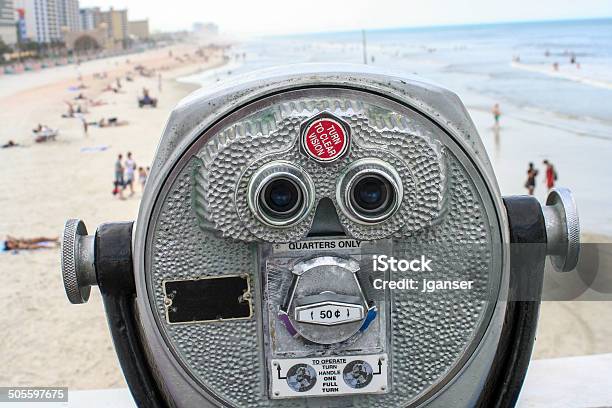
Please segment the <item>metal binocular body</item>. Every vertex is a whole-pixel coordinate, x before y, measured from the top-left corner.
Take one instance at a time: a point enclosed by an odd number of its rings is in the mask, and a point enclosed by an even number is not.
[[[535,333],[545,256],[550,256],[558,270],[571,270],[577,262],[579,233],[576,209],[568,189],[553,190],[545,207],[530,197],[502,197],[482,141],[457,95],[416,78],[384,73],[359,66],[308,65],[258,72],[215,88],[199,90],[182,101],[171,114],[158,148],[136,222],[103,224],[90,236],[80,220],[67,221],[62,252],[62,269],[67,295],[74,304],[87,301],[92,284],[100,287],[120,362],[133,395],[139,406],[214,407],[305,407],[512,406],[516,401],[527,367]]]

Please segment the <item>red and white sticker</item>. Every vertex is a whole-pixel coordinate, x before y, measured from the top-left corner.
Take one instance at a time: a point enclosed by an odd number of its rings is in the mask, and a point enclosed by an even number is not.
[[[342,157],[347,150],[350,142],[349,136],[342,125],[337,120],[324,116],[315,120],[307,126],[302,136],[302,144],[306,153],[312,158],[321,162],[330,162]]]

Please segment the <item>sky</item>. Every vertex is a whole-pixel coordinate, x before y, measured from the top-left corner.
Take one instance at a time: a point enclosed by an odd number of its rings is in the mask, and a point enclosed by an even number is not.
[[[233,0],[80,0],[80,7],[127,8],[129,19],[149,18],[151,30],[169,31],[189,29],[195,21],[217,23],[223,33],[243,35],[288,34],[299,33],[426,26],[505,22],[512,21],[546,20],[612,17],[612,0],[391,0]]]

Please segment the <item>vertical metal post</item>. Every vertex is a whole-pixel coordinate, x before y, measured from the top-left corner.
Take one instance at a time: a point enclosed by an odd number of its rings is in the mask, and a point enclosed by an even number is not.
[[[362,39],[363,57],[363,63],[367,65],[367,49],[366,38],[366,34],[365,30],[362,30]]]

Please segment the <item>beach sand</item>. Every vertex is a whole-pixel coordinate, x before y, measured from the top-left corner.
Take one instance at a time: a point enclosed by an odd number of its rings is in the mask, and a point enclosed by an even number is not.
[[[137,165],[149,165],[171,107],[196,86],[174,81],[175,77],[206,67],[202,62],[180,63],[168,60],[166,49],[136,55],[89,62],[78,68],[70,67],[0,79],[0,119],[5,125],[0,128],[0,143],[12,139],[27,146],[0,150],[0,163],[3,187],[0,196],[0,238],[7,234],[18,236],[59,235],[66,218],[81,217],[91,229],[104,222],[136,219],[141,192],[139,185],[135,196],[122,201],[112,197],[113,165],[118,153],[133,152]],[[63,290],[59,262],[59,249],[0,254],[0,308],[5,311],[0,316],[0,326],[5,330],[0,339],[0,385],[66,386],[72,389],[112,388],[125,386],[108,330],[98,289],[94,287],[88,304],[75,306],[69,304]],[[534,356],[538,358],[612,352],[611,305],[603,302],[544,302]],[[524,160],[519,152],[534,143],[540,152],[547,147],[539,141],[539,127],[508,119],[503,122],[501,142],[489,131],[490,113],[470,107],[470,111],[482,133],[505,194],[522,192]],[[77,71],[84,75],[84,83],[96,86],[82,92],[94,98],[99,90],[126,69],[125,58],[134,62],[174,68],[164,71],[162,92],[157,92],[157,78],[136,77],[135,82],[123,82],[124,94],[104,93],[95,98],[107,101],[108,105],[92,108],[87,118],[92,121],[104,117],[115,116],[130,121],[128,126],[102,129],[90,126],[89,136],[84,137],[80,120],[60,118],[67,108],[63,101],[76,96],[67,87],[77,85]],[[56,143],[33,144],[31,130],[38,122],[62,130]],[[138,109],[136,99],[142,87],[147,87],[161,100],[157,109]],[[105,70],[110,73],[108,80],[93,80],[90,74]],[[106,151],[85,153],[80,148],[107,145]],[[566,138],[552,146],[555,150],[570,148]],[[220,58],[210,60],[209,66],[220,64]],[[177,54],[190,49],[173,51]]]
[[[113,167],[117,154],[131,151],[138,166],[149,166],[166,120],[175,104],[197,86],[175,82],[172,78],[222,64],[218,54],[206,64],[202,60],[183,63],[168,58],[168,50],[164,49],[118,58],[93,61],[82,65],[84,83],[91,87],[82,91],[86,96],[103,100],[109,104],[90,109],[87,119],[92,121],[115,116],[129,121],[129,125],[115,128],[101,128],[90,126],[88,138],[83,135],[81,120],[60,118],[67,108],[63,101],[71,99],[79,92],[69,92],[67,87],[79,84],[74,73],[71,78],[62,77],[67,67],[59,70],[59,80],[55,80],[52,70],[37,73],[48,79],[48,84],[38,79],[31,88],[20,86],[4,87],[5,81],[16,82],[37,77],[33,75],[1,78],[0,117],[0,143],[4,145],[9,139],[26,146],[0,150],[2,190],[0,197],[0,236],[58,236],[66,219],[74,217],[82,218],[92,230],[99,224],[109,221],[135,220],[142,188],[137,184],[135,196],[122,201],[112,196]],[[59,249],[0,253],[0,309],[6,311],[0,315],[0,325],[4,332],[0,339],[0,385],[32,385],[67,386],[72,389],[104,388],[125,386],[109,333],[98,289],[94,287],[89,303],[82,305],[70,305],[65,296],[61,279]],[[167,67],[162,72],[162,93],[158,92],[158,79],[135,76],[135,82],[122,81],[123,93],[99,92],[102,88],[126,71],[125,59],[151,67]],[[58,141],[35,144],[30,132],[39,122],[61,130]],[[160,101],[157,109],[138,108],[136,99],[144,86]],[[107,151],[83,153],[80,148],[107,145]],[[109,75],[107,80],[93,80],[90,74],[106,70]],[[193,47],[172,47],[175,56],[188,51],[193,53]]]

